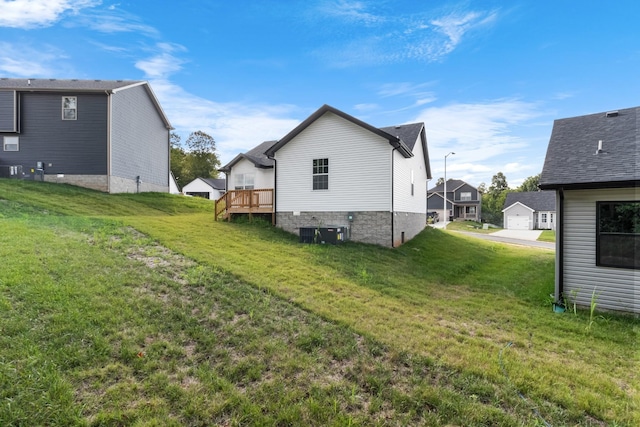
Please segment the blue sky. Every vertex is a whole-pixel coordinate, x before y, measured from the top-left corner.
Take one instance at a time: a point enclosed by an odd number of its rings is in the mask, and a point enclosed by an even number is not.
[[[512,188],[541,171],[554,119],[625,108],[640,105],[640,4],[637,0],[601,1],[527,1],[303,0],[113,1],[99,0],[0,0],[0,76],[32,78],[124,79],[149,80],[170,121],[184,141],[191,131],[203,130],[215,138],[222,164],[265,140],[280,138],[325,103],[378,127],[423,121],[426,127],[434,179],[443,175],[444,155],[453,150],[456,154],[447,158],[447,176],[478,185],[484,181],[488,186],[494,173],[503,172]]]

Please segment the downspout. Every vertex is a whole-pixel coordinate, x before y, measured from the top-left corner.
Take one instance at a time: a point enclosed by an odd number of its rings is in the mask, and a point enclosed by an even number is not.
[[[275,226],[277,225],[277,170],[277,161],[274,156],[268,156],[266,157],[274,161],[274,177],[273,200],[273,208],[272,221],[272,225]]]
[[[395,240],[394,241],[395,235],[395,227],[394,216],[395,212],[394,207],[394,168],[395,160],[394,155],[395,151],[399,148],[399,145],[392,149],[391,154],[391,167],[392,165],[391,172],[391,239],[392,239],[391,243],[391,247],[394,248]]]
[[[107,193],[111,193],[110,189],[111,187],[111,158],[111,152],[112,148],[111,139],[112,131],[111,133],[112,119],[112,92],[106,90],[105,92],[107,95]]]
[[[564,290],[564,255],[563,251],[564,243],[564,234],[563,230],[564,226],[564,191],[562,187],[560,187],[557,192],[558,197],[557,216],[556,245],[556,291],[555,298],[557,303],[562,304],[562,297]]]

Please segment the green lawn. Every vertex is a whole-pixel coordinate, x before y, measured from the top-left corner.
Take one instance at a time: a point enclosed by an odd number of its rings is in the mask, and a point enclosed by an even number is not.
[[[551,242],[555,242],[556,238],[554,230],[543,230],[539,238],[538,237],[538,241]]]
[[[483,228],[484,224],[474,221],[452,221],[447,224],[447,230],[454,231],[464,231],[477,233],[488,234],[493,233],[502,229],[498,228],[493,228],[493,227],[485,229]]]
[[[505,246],[430,229],[396,250],[352,243],[336,246],[299,245],[295,237],[263,224],[214,223],[210,201],[166,195],[107,195],[73,187],[0,179],[0,308],[0,425],[544,425],[640,425],[638,319],[610,314],[598,316],[590,329],[588,312],[553,314],[549,295],[553,290],[554,255],[547,251]]]

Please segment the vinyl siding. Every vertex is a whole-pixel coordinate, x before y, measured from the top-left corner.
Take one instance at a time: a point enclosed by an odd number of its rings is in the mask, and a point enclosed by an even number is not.
[[[17,122],[16,107],[16,91],[1,90],[0,93],[0,132],[17,132],[16,124]]]
[[[414,146],[413,151],[414,156],[409,158],[404,157],[396,151],[394,151],[394,211],[426,214],[426,198],[427,184],[426,186],[427,175],[422,144],[419,136],[417,141]],[[411,177],[413,171],[414,192],[411,195]],[[426,224],[426,216],[424,222]]]
[[[476,189],[471,186],[467,184],[465,184],[460,187],[454,190],[453,194],[454,200],[454,201],[459,202],[467,202],[461,200],[461,193],[466,192],[470,192],[471,194],[471,200],[468,201],[478,201],[478,193],[477,189]]]
[[[70,91],[62,93],[26,92],[19,94],[20,116],[20,152],[1,152],[0,164],[23,165],[23,170],[27,172],[36,166],[36,162],[41,161],[45,163],[45,174],[90,175],[107,175],[107,94],[97,94],[75,93]],[[77,96],[78,120],[62,120],[62,96]],[[7,134],[0,133],[0,137]]]
[[[182,191],[186,194],[198,192],[199,193],[209,193],[209,200],[216,200],[224,193],[219,190],[212,187],[204,181],[200,179],[196,179],[183,187]]]
[[[277,168],[277,185],[276,190],[278,212],[316,211],[391,211],[391,155],[392,147],[387,140],[376,135],[359,126],[328,112],[312,123],[299,134],[276,152]],[[321,158],[329,158],[329,190],[313,190],[312,181],[312,161]]]
[[[270,189],[274,188],[274,169],[272,168],[265,169],[256,167],[251,161],[243,158],[236,163],[232,168],[228,180],[228,189],[232,191],[235,187],[235,176],[239,174],[254,174],[255,179],[254,184],[254,189]]]
[[[564,256],[563,260],[564,278],[564,293],[571,299],[574,295],[577,305],[589,306],[594,288],[597,295],[596,301],[599,308],[640,313],[640,270],[604,267],[596,266],[596,201],[619,201],[640,200],[640,189],[629,189],[581,190],[565,191],[564,208]]]
[[[145,88],[141,85],[116,92],[112,95],[111,162],[111,175],[135,182],[138,175],[144,184],[151,184],[168,189],[169,165],[169,132]]]

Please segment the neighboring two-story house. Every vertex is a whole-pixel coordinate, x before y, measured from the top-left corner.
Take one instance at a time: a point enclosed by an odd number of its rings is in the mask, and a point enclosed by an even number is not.
[[[0,78],[0,176],[73,184],[111,193],[152,191],[168,192],[170,176],[170,150],[169,135],[171,126],[149,84],[145,81],[103,80],[17,79]]]
[[[477,188],[461,180],[451,179],[447,179],[447,186],[446,209],[444,199],[444,183],[437,185],[428,191],[427,196],[427,209],[429,212],[436,211],[440,219],[449,221],[458,220],[467,220],[480,221],[481,215],[481,205],[482,195]]]
[[[272,162],[267,164],[264,158],[247,153],[236,158],[222,169],[227,174],[229,189],[236,180],[235,173],[255,174],[254,190],[230,190],[219,204],[230,213],[272,212],[276,225],[290,232],[299,233],[301,228],[337,226],[348,227],[351,240],[395,247],[412,238],[424,228],[426,223],[426,184],[431,175],[424,123],[419,123],[381,128],[374,127],[328,105],[324,105],[280,140],[264,143],[266,159]],[[256,183],[259,169],[268,169],[273,173],[271,186]]]
[[[598,308],[640,313],[640,107],[555,120],[540,180],[540,189],[556,191],[556,265],[555,298],[560,305],[566,300],[588,308],[593,300]]]

